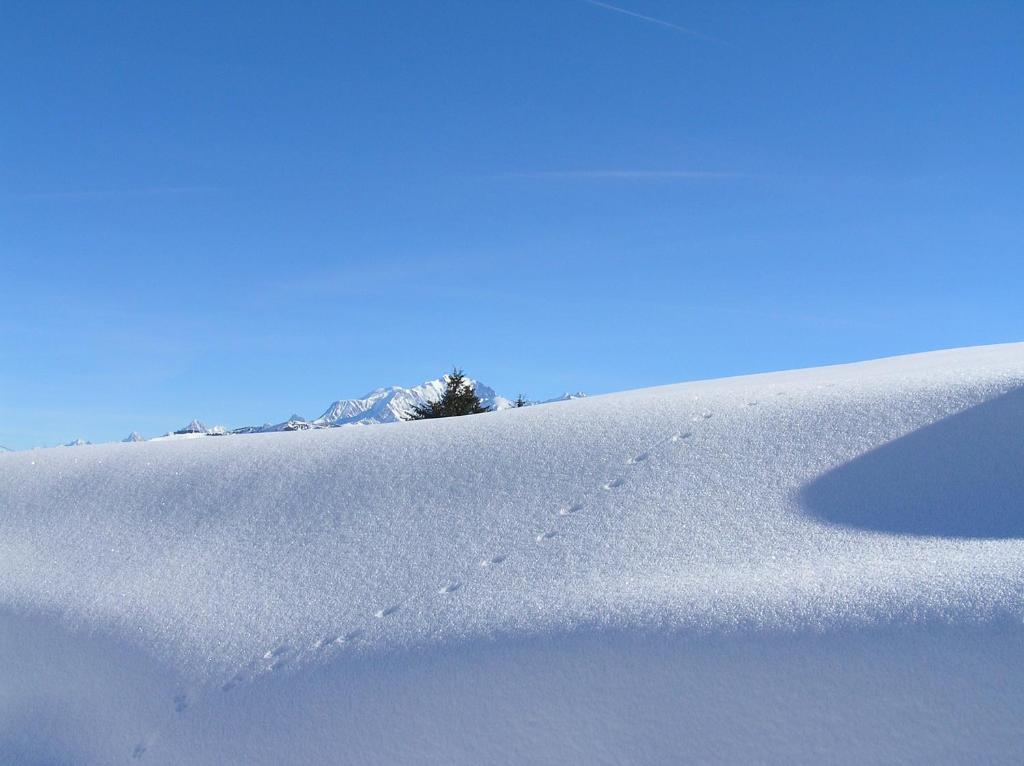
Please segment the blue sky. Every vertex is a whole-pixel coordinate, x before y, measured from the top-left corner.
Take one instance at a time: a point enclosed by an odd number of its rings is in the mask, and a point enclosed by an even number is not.
[[[1024,84],[1024,3],[691,3],[666,0],[239,3],[6,2],[0,11],[0,393],[0,444],[15,448],[165,432],[195,417],[231,426],[319,413],[333,400],[391,384],[411,385],[458,365],[507,394],[545,398],[571,389],[597,393],[680,381],[1024,338]]]

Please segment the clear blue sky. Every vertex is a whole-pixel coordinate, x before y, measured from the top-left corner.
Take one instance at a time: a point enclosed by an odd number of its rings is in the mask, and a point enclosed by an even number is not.
[[[164,432],[195,417],[231,426],[320,413],[331,401],[390,384],[414,384],[458,364],[504,393],[544,398],[572,389],[597,393],[673,382],[1024,338],[1024,3],[694,3],[665,0],[447,0],[443,2],[165,3],[4,0],[0,12],[0,443],[13,448]]]

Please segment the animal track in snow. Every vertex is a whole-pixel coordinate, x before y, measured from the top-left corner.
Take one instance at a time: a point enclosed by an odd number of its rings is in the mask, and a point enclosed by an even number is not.
[[[253,660],[248,669],[240,671],[220,688],[227,692],[245,683],[250,675],[279,670],[298,657],[294,648],[286,644],[281,644],[265,653],[261,661]],[[344,635],[328,634],[315,641],[309,651],[323,651],[350,643],[365,633],[362,629],[355,629]],[[655,451],[666,443],[680,443],[692,436],[691,430],[673,434],[647,451],[635,455],[624,462],[628,465],[636,465],[650,460]],[[569,516],[583,511],[586,507],[581,503],[570,503],[559,507],[556,513],[560,516]],[[505,562],[508,554],[500,553],[478,561],[482,568],[495,567]],[[458,580],[450,580],[437,589],[437,593],[443,595],[451,594],[461,589],[463,583]],[[380,609],[373,614],[380,620],[390,616],[401,610],[402,602]],[[560,530],[550,529],[537,534],[534,541],[543,543],[560,536]],[[620,476],[612,479],[601,485],[602,490],[610,491],[625,485],[626,479]],[[174,697],[175,709],[180,714],[187,708],[190,702],[185,694],[181,694]],[[140,758],[146,751],[146,745],[140,742],[132,753],[133,758]],[[710,412],[702,412],[692,417],[694,423],[709,419],[714,415]],[[758,401],[743,402],[747,406],[756,406]],[[777,395],[785,395],[783,391]]]
[[[342,637],[334,635],[330,635],[321,638],[315,641],[312,647],[313,650],[318,651],[326,648],[339,642]]]
[[[284,667],[292,658],[294,649],[286,644],[282,644],[264,654],[262,668],[274,671]],[[337,646],[348,644],[363,634],[363,630],[357,629],[343,635],[328,634],[315,641],[311,647],[311,651],[325,651]],[[693,432],[685,431],[673,434],[650,450],[638,454],[625,461],[627,465],[636,465],[650,460],[654,449],[666,443],[679,443],[690,438]],[[581,503],[571,503],[559,507],[556,513],[560,516],[569,516],[583,511],[586,507]],[[478,561],[482,568],[495,567],[505,562],[508,554],[500,553]],[[452,579],[439,587],[437,593],[441,595],[451,594],[461,589],[463,582]],[[240,671],[220,688],[226,692],[244,683],[247,677],[245,671]],[[382,619],[397,613],[402,606],[401,602],[381,609],[374,613],[376,618]],[[559,536],[559,529],[544,530],[535,536],[536,543],[544,543]],[[611,491],[626,484],[625,477],[616,477],[601,485],[602,490]],[[176,711],[181,712],[188,706],[188,700],[183,694],[175,698]],[[711,412],[704,412],[693,416],[692,421],[697,422],[713,417]],[[132,756],[138,758],[145,750],[145,745],[140,742]],[[253,661],[251,671],[259,673],[260,661]],[[757,401],[745,403],[749,406],[757,405]],[[265,662],[270,662],[269,669]]]
[[[263,660],[274,660],[290,652],[290,647],[286,644],[282,644],[266,652],[263,656]]]
[[[344,634],[330,634],[316,641],[313,646],[314,650],[322,651],[334,646],[342,646],[350,643],[363,634],[363,629],[356,629]]]
[[[138,743],[135,747],[132,752],[132,759],[140,759],[146,751],[146,745],[142,743]]]

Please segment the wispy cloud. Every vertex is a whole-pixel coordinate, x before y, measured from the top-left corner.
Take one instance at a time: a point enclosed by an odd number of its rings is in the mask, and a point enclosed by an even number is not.
[[[636,12],[597,0],[584,0],[588,4],[655,24],[690,36],[696,38],[714,42],[723,42],[718,39],[697,31],[674,23]]]
[[[12,193],[9,197],[25,200],[87,200],[116,199],[136,197],[178,196],[185,195],[204,194],[222,191],[224,187],[204,186],[170,186],[166,187],[153,187],[118,189],[71,190]]]
[[[580,180],[641,181],[662,181],[679,180],[683,181],[718,180],[736,179],[750,177],[745,174],[732,172],[693,170],[632,170],[593,169],[587,170],[525,172],[509,174],[510,177],[543,180]]]

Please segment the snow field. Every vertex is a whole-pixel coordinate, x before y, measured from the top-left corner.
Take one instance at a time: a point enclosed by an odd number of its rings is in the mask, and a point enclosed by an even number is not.
[[[1020,630],[1024,613],[1020,473],[1024,346],[1014,345],[943,352],[853,365],[678,385],[445,421],[6,454],[0,457],[0,607],[9,609],[15,671],[0,708],[22,724],[0,735],[0,752],[61,760],[61,741],[76,762],[337,762],[585,762],[758,761],[955,760],[969,750],[1009,763],[1024,751],[1008,711],[1021,709]],[[38,666],[39,634],[92,659],[63,673],[91,693],[79,696],[29,670]],[[114,693],[141,697],[134,718],[108,701]],[[63,724],[53,710],[67,708],[77,715]],[[108,738],[87,731],[114,726]]]

